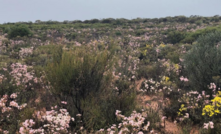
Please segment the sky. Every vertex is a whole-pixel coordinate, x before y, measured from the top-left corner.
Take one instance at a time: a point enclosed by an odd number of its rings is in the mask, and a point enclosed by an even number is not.
[[[170,17],[176,16],[183,15],[188,17],[192,15],[208,16],[221,15],[221,10],[220,6],[221,4],[221,0],[0,0],[0,23],[15,22],[26,22],[30,21],[34,22],[37,20],[46,21],[50,20],[55,21],[59,21],[70,20],[68,21],[79,20],[101,19],[108,18],[124,18],[128,19],[143,18],[158,18],[172,16]]]

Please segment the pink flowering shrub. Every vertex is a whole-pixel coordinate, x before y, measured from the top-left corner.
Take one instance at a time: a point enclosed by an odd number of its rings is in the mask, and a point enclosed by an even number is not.
[[[26,99],[34,98],[36,95],[35,93],[37,89],[42,88],[43,84],[42,77],[40,78],[36,77],[35,72],[35,71],[32,66],[28,66],[24,64],[18,63],[12,63],[8,69],[10,75],[15,83],[15,86],[19,87],[17,88],[18,92],[22,91],[26,91],[22,93],[24,94],[20,94],[20,98],[19,99],[23,100],[25,96]]]
[[[30,92],[27,91],[28,88],[34,87],[35,86],[29,84],[34,83],[34,78],[32,74],[27,71],[27,66],[16,63],[18,64],[13,64],[9,67],[7,68],[3,68],[0,72],[1,76],[0,93],[1,100],[0,101],[1,117],[0,115],[1,121],[1,126],[2,130],[6,130],[10,132],[11,133],[15,133],[17,130],[18,122],[19,124],[18,120],[22,120],[26,117],[29,117],[31,110],[30,108],[26,108],[28,104],[27,103],[26,99],[29,99],[28,96]],[[31,91],[31,95],[35,92]]]
[[[53,109],[49,111],[47,111],[44,113],[43,113],[39,111],[37,112],[35,120],[31,119],[26,119],[25,122],[21,123],[21,126],[19,130],[19,133],[23,134],[30,133],[53,133],[57,134],[62,133],[66,133],[70,132],[70,127],[69,125],[72,120],[73,123],[75,119],[69,115],[69,112],[65,109],[60,109],[56,106],[51,108]]]
[[[12,71],[10,72],[11,76],[15,79],[16,83],[17,86],[22,85],[30,84],[28,82],[32,80],[34,80],[37,84],[37,78],[34,78],[33,74],[35,73],[31,72],[28,72],[28,66],[26,65],[22,65],[21,63],[17,63],[15,64],[11,64],[11,66],[10,66]]]
[[[4,131],[5,130],[12,132],[14,132],[16,131],[16,127],[18,124],[17,120],[19,120],[20,116],[19,112],[27,106],[27,104],[25,103],[20,105],[16,102],[17,94],[18,93],[14,93],[10,95],[11,96],[5,95],[1,96],[0,101],[0,119],[1,127],[0,132]]]
[[[155,124],[160,122],[161,121],[157,122],[152,120],[151,121],[148,119],[153,118],[150,116],[152,116],[149,110],[146,109],[145,111],[144,109],[140,112],[134,111],[128,116],[123,115],[120,110],[116,110],[115,114],[117,118],[118,122],[117,124],[114,124],[109,127],[110,128],[105,129],[101,129],[97,132],[100,133],[105,133],[112,134],[119,133],[117,134],[132,133],[153,133],[155,128],[156,130],[157,128],[155,125]],[[151,122],[152,121],[154,122]]]
[[[33,47],[29,47],[31,48],[21,48],[21,51],[20,49],[19,54],[20,58],[22,58],[22,59],[32,54],[33,52]]]
[[[7,23],[0,26],[0,98],[0,133],[70,133],[94,133],[109,134],[118,133],[122,134],[127,133],[143,134],[148,133],[166,133],[162,128],[169,121],[175,121],[185,133],[190,133],[191,125],[198,124],[203,134],[220,132],[219,114],[212,117],[202,116],[202,109],[205,105],[209,105],[221,85],[220,70],[220,34],[216,33],[209,36],[204,36],[195,42],[198,36],[207,32],[220,30],[220,16],[208,17],[194,16],[188,17],[180,16],[154,19],[143,19],[139,18],[131,20],[121,19],[112,19],[76,21],[66,21],[62,22],[37,20],[35,23],[29,22]],[[142,104],[137,104],[138,100],[142,100]],[[141,110],[140,105],[148,109]],[[22,28],[26,33],[21,32]]]

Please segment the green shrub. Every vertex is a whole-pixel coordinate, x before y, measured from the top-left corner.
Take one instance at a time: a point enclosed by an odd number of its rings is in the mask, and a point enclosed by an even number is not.
[[[134,108],[134,104],[135,94],[133,89],[129,88],[126,83],[117,84],[122,92],[117,92],[113,89],[112,85],[114,81],[112,75],[112,59],[113,53],[107,50],[100,51],[89,48],[83,47],[83,49],[80,47],[74,47],[72,51],[65,52],[61,52],[61,49],[56,51],[52,63],[48,63],[46,71],[47,77],[53,88],[52,90],[53,94],[63,101],[68,101],[68,109],[71,115],[74,116],[80,113],[82,116],[82,120],[85,127],[89,130],[93,130],[105,127],[109,124],[113,124],[116,120],[115,113],[116,110],[120,110],[124,113],[130,112]]]
[[[195,38],[191,36],[188,36],[181,41],[181,42],[186,43],[192,44],[196,39]]]
[[[191,50],[185,55],[184,60],[184,64],[185,70],[189,79],[189,81],[193,87],[197,90],[204,90],[208,89],[207,87],[211,82],[215,82],[213,80],[213,76],[220,76],[221,72],[221,48],[219,44],[220,44],[221,38],[221,32],[213,32],[215,33],[210,33],[204,36],[199,37],[197,41],[197,44],[193,46]]]
[[[144,35],[145,33],[145,31],[140,29],[136,31],[135,30],[135,35],[138,36]]]
[[[22,37],[27,36],[32,36],[32,33],[29,28],[25,25],[18,25],[11,27],[11,28],[8,33],[8,38],[14,38],[18,36]]]
[[[165,67],[164,69],[159,62],[157,63],[153,63],[150,65],[140,65],[139,69],[138,70],[138,78],[142,78],[143,77],[147,79],[152,78],[155,80],[158,80],[160,75],[163,75],[161,74],[165,71]]]
[[[184,32],[176,31],[172,31],[171,33],[170,31],[167,37],[167,42],[170,43],[174,44],[178,43],[185,38],[186,34]]]
[[[121,36],[122,35],[120,31],[116,31],[115,34],[117,36]]]
[[[10,75],[9,71],[4,71],[2,68],[0,71],[0,76],[4,76],[2,77],[0,77],[0,94],[1,96],[6,94],[9,95],[13,93],[17,92],[18,87],[14,84],[15,82],[12,76]],[[7,69],[9,70],[10,68],[8,67]]]
[[[191,44],[195,41],[201,36],[203,36],[209,33],[217,31],[221,31],[221,26],[217,26],[215,27],[208,27],[204,29],[200,29],[194,32],[188,33],[182,41],[184,43],[190,43]]]
[[[76,39],[77,35],[77,33],[73,33],[66,35],[66,37],[67,39],[72,40]]]
[[[173,63],[178,64],[179,62],[179,54],[178,53],[173,51],[173,52],[166,53],[168,54],[165,56],[166,58],[171,60]]]

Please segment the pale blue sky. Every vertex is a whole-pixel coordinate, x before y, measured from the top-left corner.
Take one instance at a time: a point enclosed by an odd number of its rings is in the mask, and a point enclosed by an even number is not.
[[[0,0],[0,23],[12,22],[27,21],[31,21],[40,20],[44,21],[53,20],[59,21],[70,20],[70,21],[75,20],[97,19],[110,18],[120,18],[133,19],[138,17],[143,18],[157,18],[171,16],[171,17],[181,15],[189,16],[192,15],[208,16],[221,15],[221,0]]]

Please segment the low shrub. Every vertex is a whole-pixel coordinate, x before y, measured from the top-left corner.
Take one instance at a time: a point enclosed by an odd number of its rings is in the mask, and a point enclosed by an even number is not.
[[[29,28],[25,25],[18,25],[11,27],[11,28],[8,33],[8,38],[11,38],[9,39],[14,38],[18,36],[22,37],[27,36],[32,36],[32,33]]]

